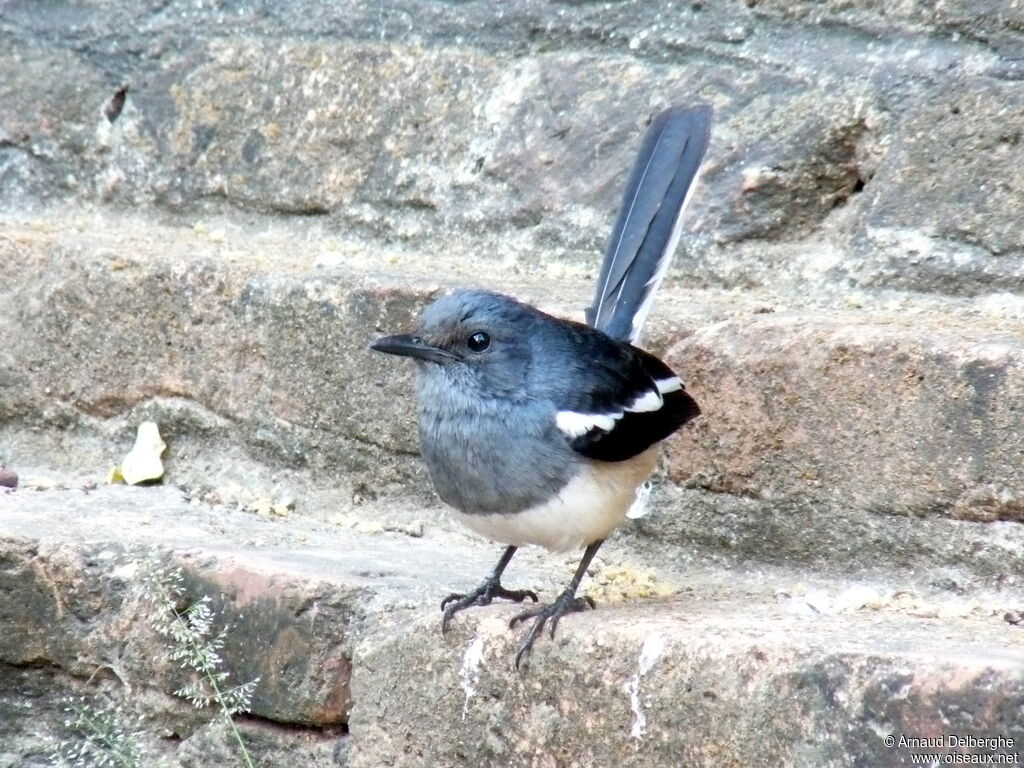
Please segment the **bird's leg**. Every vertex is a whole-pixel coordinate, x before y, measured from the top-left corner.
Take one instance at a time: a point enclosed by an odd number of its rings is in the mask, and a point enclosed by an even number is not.
[[[536,638],[543,630],[546,623],[550,620],[549,634],[552,640],[559,620],[566,613],[578,612],[595,606],[593,599],[588,596],[576,597],[575,593],[590,563],[603,541],[599,539],[587,546],[579,566],[567,587],[553,603],[524,611],[513,618],[510,623],[510,627],[534,617],[534,624],[520,645],[516,654],[515,665],[518,669],[524,657],[529,654]]]
[[[530,590],[510,590],[503,587],[500,583],[500,577],[517,550],[517,546],[508,546],[504,552],[501,558],[491,573],[477,589],[465,594],[452,593],[442,601],[441,606],[443,612],[442,627],[442,634],[446,631],[449,621],[454,614],[468,607],[489,605],[495,598],[501,598],[519,602],[529,598],[536,603],[538,599],[537,594]]]

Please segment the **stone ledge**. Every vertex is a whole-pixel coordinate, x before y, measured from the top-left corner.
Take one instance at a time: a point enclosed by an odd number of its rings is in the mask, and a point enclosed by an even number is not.
[[[420,308],[445,286],[482,284],[479,263],[467,256],[428,257],[419,252],[376,248],[325,234],[316,227],[250,229],[235,222],[216,221],[191,227],[166,226],[144,219],[82,215],[9,223],[0,234],[0,254],[8,278],[0,287],[0,326],[6,341],[0,351],[0,422],[17,422],[13,435],[21,463],[48,465],[64,460],[80,471],[106,472],[105,450],[75,451],[67,444],[52,456],[25,427],[59,432],[71,444],[76,433],[99,435],[108,444],[131,438],[135,420],[149,416],[164,425],[178,446],[168,458],[176,482],[193,482],[220,469],[206,465],[204,457],[216,452],[223,465],[241,449],[265,465],[330,472],[348,485],[377,487],[425,475],[409,457],[417,452],[411,400],[410,369],[366,352],[367,343],[381,333],[409,327]],[[499,286],[552,311],[583,313],[595,263],[510,264]],[[706,322],[756,310],[759,299],[728,294],[665,291],[647,341],[657,349]]]
[[[848,312],[792,312],[738,319],[704,327],[676,344],[665,358],[686,374],[688,387],[703,406],[704,416],[694,429],[684,430],[669,443],[671,473],[711,490],[767,499],[802,496],[838,502],[850,507],[913,515],[937,513],[971,521],[1024,520],[1024,414],[1015,407],[1024,392],[1024,326],[990,324],[983,315],[970,322],[910,311],[904,313]]]
[[[508,2],[497,15],[487,2],[433,8],[405,0],[330,8],[309,1],[271,8],[247,3],[228,14],[220,6],[170,12],[163,3],[56,2],[41,10],[31,2],[7,2],[0,32],[0,100],[9,106],[0,117],[5,183],[0,189],[0,207],[15,211],[43,204],[94,203],[182,213],[243,211],[269,217],[317,217],[337,229],[441,253],[458,241],[496,268],[511,251],[526,261],[568,257],[601,249],[645,118],[674,100],[705,100],[716,107],[716,131],[691,213],[700,234],[682,233],[692,280],[716,286],[791,285],[826,287],[838,282],[966,293],[1021,287],[1013,201],[1020,199],[1015,150],[1020,113],[963,107],[959,120],[941,119],[947,101],[971,101],[982,83],[957,81],[961,72],[1010,81],[993,104],[1014,98],[1012,81],[1019,80],[1020,10],[993,12],[990,0],[964,0],[937,11],[931,3],[808,3],[803,0],[635,7],[623,4]],[[926,135],[910,159],[937,165],[919,180],[901,139],[923,123]],[[1007,257],[975,247],[994,239],[1013,246]],[[105,107],[126,84],[127,96],[112,122]],[[848,224],[867,218],[880,230],[864,236]],[[978,151],[966,153],[955,139],[971,134]],[[913,244],[924,245],[923,259],[904,259]],[[991,161],[963,165],[965,155]]]
[[[1012,737],[1018,754],[1024,741],[1020,710],[1024,702],[1024,654],[1013,629],[986,621],[945,622],[865,615],[798,620],[758,603],[711,604],[694,599],[607,608],[562,622],[556,641],[537,646],[525,675],[511,674],[508,663],[517,641],[505,625],[514,608],[469,621],[457,645],[423,642],[424,625],[397,628],[387,640],[357,649],[353,686],[356,705],[350,722],[353,766],[375,766],[398,754],[402,766],[469,764],[481,766],[581,765],[796,766],[909,765],[909,749],[888,749],[882,739],[889,734],[915,736],[947,734]]]
[[[67,674],[62,668],[46,665],[8,665],[0,662],[0,768],[40,768],[53,765],[52,755],[57,744],[66,741],[76,744],[80,734],[70,734],[64,726],[66,697],[85,700],[93,709],[123,700],[125,689],[118,681],[99,674],[89,680]],[[128,713],[143,717],[143,734],[139,740],[149,749],[149,755],[161,758],[160,768],[209,768],[239,764],[239,755],[220,721],[211,721],[209,712],[183,708],[181,699],[150,689],[135,688],[128,703]],[[278,724],[268,720],[246,716],[236,719],[251,754],[258,756],[260,766],[297,765],[306,768],[336,768],[344,765],[350,742],[345,727],[307,727]],[[143,762],[147,768],[154,764]]]
[[[168,443],[168,480],[196,491],[239,483],[258,497],[283,482],[299,489],[301,511],[324,518],[357,499],[429,493],[430,483],[418,459],[409,368],[367,353],[364,345],[377,334],[408,328],[421,306],[445,286],[482,283],[477,262],[454,253],[432,262],[416,251],[378,249],[325,234],[316,226],[250,228],[231,220],[200,221],[195,227],[166,226],[147,219],[84,215],[8,222],[0,241],[7,278],[0,286],[0,460],[19,466],[43,465],[98,479],[129,449],[139,420],[156,419]],[[1024,475],[1018,456],[1024,427],[1017,410],[1024,304],[1010,296],[940,299],[891,294],[790,295],[695,291],[669,284],[659,299],[646,344],[674,363],[703,406],[705,417],[669,441],[667,476],[695,493],[663,495],[662,513],[642,525],[645,549],[665,540],[753,557],[804,563],[823,570],[907,569],[966,585],[1003,583],[1024,561],[1020,509]],[[559,314],[585,305],[593,264],[514,264],[499,287]]]
[[[352,485],[405,481],[418,468],[408,458],[417,452],[407,368],[368,353],[365,346],[377,334],[409,327],[422,306],[445,287],[483,283],[475,259],[453,253],[438,261],[415,251],[381,250],[324,235],[316,227],[251,230],[230,221],[171,228],[143,219],[82,216],[9,223],[0,238],[7,279],[0,288],[0,325],[6,341],[0,351],[0,420],[32,426],[112,433],[118,421],[158,415],[186,441],[206,439],[249,451],[267,465],[341,472]],[[1024,303],[1007,297],[949,300],[865,294],[804,296],[686,290],[667,285],[658,304],[645,345],[668,354],[708,413],[701,427],[682,433],[673,476],[707,475],[709,488],[757,496],[833,492],[852,505],[902,510],[971,501],[977,484],[1024,486],[1020,464],[1005,458],[1018,450],[1014,389],[1024,339]],[[870,454],[871,441],[886,434],[884,458],[919,469],[921,461],[937,462],[919,503],[909,506],[863,488],[873,473],[857,462],[813,456],[824,465],[790,472],[781,455],[825,433],[825,415],[844,432],[835,441],[848,454]],[[576,315],[586,303],[595,263],[510,264],[508,275],[488,283],[559,314]],[[181,481],[202,456],[170,456]],[[815,434],[801,435],[792,422],[812,416]],[[982,442],[982,456],[970,458],[963,441]],[[980,398],[991,398],[994,411],[972,416],[981,406]],[[49,464],[51,457],[28,454],[22,462]],[[106,470],[105,461],[79,469]]]
[[[411,545],[407,536],[361,534],[353,530],[295,520],[284,524],[221,507],[189,504],[180,490],[168,487],[135,488],[108,486],[92,490],[14,491],[0,495],[0,537],[3,541],[0,615],[9,628],[0,639],[0,662],[18,666],[46,662],[83,676],[108,665],[119,675],[173,689],[176,673],[169,666],[152,667],[152,658],[161,641],[146,625],[137,594],[139,559],[151,557],[187,572],[186,591],[193,600],[207,593],[231,628],[226,657],[245,660],[238,668],[238,677],[262,679],[252,714],[278,722],[322,726],[344,723],[347,714],[350,647],[369,616],[438,601],[451,581],[472,583],[493,564],[489,552],[463,547],[445,574],[436,573],[436,564],[452,554],[452,548],[427,539]]]
[[[461,615],[447,638],[439,635],[436,602],[449,588],[476,583],[494,561],[493,547],[471,546],[444,538],[366,535],[295,519],[280,521],[187,503],[174,488],[103,488],[90,491],[13,491],[0,497],[0,612],[8,629],[0,640],[0,711],[22,712],[30,699],[38,712],[56,713],[51,691],[90,692],[82,677],[117,695],[128,683],[156,729],[176,733],[183,742],[159,742],[166,755],[195,768],[223,764],[215,733],[190,709],[167,695],[178,683],[131,598],[132,562],[143,553],[171,554],[187,573],[190,595],[212,594],[222,615],[232,622],[225,654],[239,679],[260,675],[250,732],[280,755],[293,743],[295,759],[314,765],[443,765],[467,762],[476,765],[588,764],[807,765],[901,764],[881,741],[886,733],[1000,735],[1024,742],[1019,712],[1024,700],[1024,658],[1017,630],[991,611],[921,619],[884,608],[835,614],[793,610],[792,602],[773,596],[761,573],[731,574],[729,591],[702,583],[684,597],[609,604],[562,621],[557,639],[539,642],[526,670],[517,673],[510,662],[520,633],[506,629],[515,607],[491,607]],[[553,595],[557,582],[524,557],[514,563],[513,579]],[[20,716],[0,743],[21,744]],[[37,722],[31,733],[59,733],[59,728]]]

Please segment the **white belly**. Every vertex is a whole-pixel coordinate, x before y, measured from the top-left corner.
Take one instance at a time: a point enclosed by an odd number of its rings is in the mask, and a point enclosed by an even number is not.
[[[516,513],[504,514],[467,514],[452,509],[455,518],[478,534],[494,541],[514,546],[537,545],[555,552],[563,552],[605,538],[622,523],[636,496],[636,488],[649,476],[657,461],[657,447],[653,446],[644,452],[623,462],[588,462],[579,474],[563,487],[557,495],[539,505]]]

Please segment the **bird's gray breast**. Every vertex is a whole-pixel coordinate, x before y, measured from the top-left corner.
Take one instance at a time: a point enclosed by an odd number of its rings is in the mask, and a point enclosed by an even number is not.
[[[553,406],[537,401],[506,398],[481,398],[443,379],[436,368],[418,375],[419,430],[422,453],[437,491],[443,500],[460,511],[471,514],[512,513],[530,508],[549,499],[565,486],[579,469],[581,461],[555,427]]]

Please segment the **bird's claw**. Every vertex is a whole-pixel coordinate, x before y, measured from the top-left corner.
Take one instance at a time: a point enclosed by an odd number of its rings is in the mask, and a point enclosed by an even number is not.
[[[441,603],[441,608],[443,612],[442,625],[442,633],[446,632],[450,620],[456,613],[469,607],[489,605],[496,598],[504,599],[516,602],[522,602],[528,598],[537,603],[538,597],[533,590],[512,590],[504,588],[498,581],[489,579],[473,591],[465,594],[453,593],[447,596]]]
[[[519,647],[515,659],[515,667],[519,668],[523,659],[530,653],[533,643],[543,630],[546,623],[550,621],[549,630],[549,636],[553,639],[558,622],[563,615],[595,608],[595,601],[590,596],[573,597],[571,593],[563,592],[558,599],[549,605],[541,606],[522,612],[513,617],[508,625],[513,628],[518,624],[532,618],[536,620]]]

